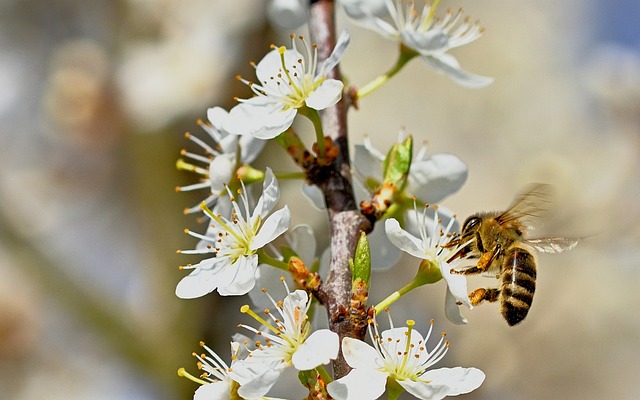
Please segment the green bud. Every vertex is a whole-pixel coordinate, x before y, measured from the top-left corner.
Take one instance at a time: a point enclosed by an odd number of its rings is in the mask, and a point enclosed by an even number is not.
[[[352,290],[354,293],[356,289],[367,289],[369,285],[371,270],[371,262],[370,249],[367,236],[364,232],[361,232],[357,245],[353,262],[350,263],[352,275]]]
[[[423,259],[420,264],[414,280],[417,286],[420,286],[437,282],[442,279],[442,274],[438,265],[434,261],[426,259]]]
[[[413,148],[413,142],[412,137],[410,134],[403,142],[394,144],[388,152],[383,165],[383,183],[393,183],[401,192],[404,188],[409,172],[412,160]]]

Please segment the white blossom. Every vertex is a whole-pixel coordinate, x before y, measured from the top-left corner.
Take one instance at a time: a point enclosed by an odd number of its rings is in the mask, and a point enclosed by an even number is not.
[[[406,186],[398,198],[401,205],[407,199],[416,198],[420,203],[435,204],[459,190],[467,179],[468,171],[467,165],[455,155],[443,153],[429,155],[425,144],[413,155]],[[371,196],[365,187],[369,181],[378,186],[383,178],[383,167],[386,155],[374,147],[369,138],[365,137],[363,144],[355,145],[353,164],[360,179],[355,181],[356,196],[363,200]],[[376,270],[384,270],[394,265],[399,259],[401,254],[396,247],[390,245],[385,235],[380,233],[381,229],[375,228],[370,236],[373,263],[372,267]],[[428,218],[424,218],[423,213],[417,213],[415,208],[406,208],[403,213],[403,226],[410,232],[418,234],[420,230],[420,224],[427,224],[427,232],[431,232],[434,226],[433,209],[426,210]],[[439,217],[446,224],[453,220],[453,212],[441,206],[439,212]],[[398,136],[399,144],[405,140],[406,134],[403,129]],[[312,198],[315,193],[307,189],[304,193],[308,198]],[[452,230],[457,228],[457,221],[453,221]]]
[[[435,400],[471,392],[481,385],[485,377],[483,372],[475,368],[465,368],[459,367],[451,368],[429,369],[441,360],[450,348],[443,332],[441,339],[430,351],[426,346],[432,332],[433,320],[425,338],[418,331],[413,329],[415,322],[408,319],[406,327],[394,328],[390,319],[390,328],[380,335],[375,321],[368,327],[373,346],[356,339],[345,337],[342,342],[342,350],[346,361],[353,369],[345,376],[327,385],[328,392],[335,400],[362,400],[375,399],[383,394],[389,380],[394,381],[413,396],[423,400]]]
[[[407,181],[406,198],[415,197],[421,202],[432,204],[439,202],[460,189],[467,179],[468,171],[467,165],[455,155],[443,153],[429,155],[425,144],[413,155]],[[386,156],[373,146],[369,137],[365,137],[363,144],[356,144],[353,163],[358,173],[367,180],[372,179],[378,182],[382,181],[383,171],[383,166]],[[398,143],[403,142],[407,134],[403,129],[398,134]]]
[[[191,171],[201,176],[202,180],[195,184],[175,188],[179,191],[188,191],[202,189],[209,189],[210,193],[204,200],[206,206],[230,210],[229,198],[225,196],[226,192],[226,186],[236,178],[237,170],[241,165],[253,162],[263,149],[266,142],[249,135],[237,135],[226,132],[222,127],[228,116],[227,111],[219,107],[209,108],[207,114],[209,123],[198,122],[212,140],[212,144],[191,134],[186,134],[187,138],[203,150],[204,155],[182,150],[181,155],[186,159],[180,159],[177,164],[179,169]],[[201,210],[199,204],[190,208],[185,209],[184,213],[193,213]],[[218,205],[218,202],[224,202],[224,205]]]
[[[256,66],[257,84],[240,78],[240,80],[250,86],[255,96],[248,99],[238,99],[240,103],[230,110],[229,118],[224,125],[225,130],[240,135],[249,134],[261,139],[272,139],[290,127],[300,108],[306,107],[316,110],[321,110],[336,104],[341,98],[344,85],[341,81],[328,78],[327,74],[338,64],[350,40],[346,29],[339,37],[332,53],[320,67],[317,62],[317,50],[300,37],[303,45],[302,52],[298,51],[295,39],[292,35],[292,48],[276,47],[265,56]]]
[[[235,363],[231,375],[241,386],[238,392],[242,397],[259,397],[265,395],[275,383],[285,369],[291,366],[298,370],[310,370],[327,363],[336,358],[339,350],[339,340],[337,334],[327,329],[321,329],[311,333],[311,325],[307,313],[312,302],[307,293],[301,289],[288,294],[282,302],[276,302],[267,293],[276,312],[265,310],[272,322],[267,321],[251,311],[248,306],[243,306],[243,312],[248,313],[264,326],[264,330],[259,330],[246,325],[241,326],[257,334],[260,340],[255,343],[255,348],[246,358]]]
[[[445,312],[448,319],[457,324],[464,324],[468,322],[460,313],[458,305],[464,305],[471,310],[472,306],[468,298],[467,280],[463,275],[453,274],[449,272],[462,262],[461,258],[452,259],[460,247],[447,247],[446,245],[451,238],[455,219],[451,219],[446,227],[440,226],[438,211],[434,206],[434,223],[429,233],[428,229],[426,212],[423,212],[419,227],[419,238],[401,228],[397,219],[392,218],[385,220],[385,229],[388,239],[399,249],[415,257],[428,261],[431,266],[438,269],[447,285],[445,301]]]
[[[230,367],[212,350],[202,342],[200,344],[208,354],[202,353],[203,354],[192,353],[198,359],[198,368],[204,372],[198,378],[188,373],[182,368],[178,369],[178,374],[202,385],[196,391],[194,395],[194,400],[227,400],[231,398],[231,395],[237,391],[238,385],[229,375]],[[231,348],[232,360],[236,359],[238,353],[240,348],[240,344],[236,342],[231,342]]]
[[[478,88],[486,86],[493,82],[493,78],[473,74],[463,70],[454,56],[447,54],[449,50],[472,42],[479,38],[483,31],[478,22],[472,22],[468,17],[461,22],[463,12],[461,8],[455,12],[448,10],[442,19],[434,16],[439,1],[435,0],[431,4],[425,3],[421,11],[416,9],[416,1],[410,0],[386,0],[386,13],[381,13],[380,1],[342,0],[341,3],[347,15],[357,23],[380,34],[386,38],[400,43],[419,54],[422,60],[435,70],[445,74],[451,79],[462,86],[473,88]]]
[[[199,264],[183,266],[182,269],[192,269],[191,273],[183,278],[176,287],[176,295],[181,298],[197,298],[216,290],[221,295],[244,295],[254,287],[256,270],[258,263],[257,251],[274,240],[288,229],[291,217],[290,212],[287,206],[269,215],[279,199],[279,190],[278,183],[272,171],[267,168],[263,185],[263,192],[254,210],[250,211],[249,202],[244,190],[240,195],[242,208],[229,192],[233,211],[230,218],[212,212],[205,206],[202,206],[206,216],[212,220],[205,236],[187,230],[190,235],[201,239],[202,246],[194,250],[180,251],[186,254],[213,254],[213,257],[203,260]]]
[[[309,15],[309,0],[270,0],[267,7],[267,16],[272,23],[283,29],[295,29],[306,23]]]

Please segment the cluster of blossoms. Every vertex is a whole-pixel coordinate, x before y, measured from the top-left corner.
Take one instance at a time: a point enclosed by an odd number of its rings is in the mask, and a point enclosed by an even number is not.
[[[467,322],[460,312],[460,305],[471,309],[465,276],[450,272],[462,266],[458,246],[450,245],[459,226],[452,212],[443,207],[426,206],[420,211],[416,204],[435,204],[460,189],[467,177],[467,166],[451,154],[428,154],[424,145],[414,154],[412,137],[401,130],[398,141],[386,154],[376,149],[367,137],[363,145],[356,145],[353,161],[362,217],[372,223],[368,240],[359,243],[354,259],[337,261],[352,270],[351,307],[343,316],[329,315],[331,321],[356,315],[360,318],[363,340],[367,323],[372,346],[354,337],[341,337],[331,329],[315,329],[310,317],[315,307],[335,300],[326,297],[322,274],[329,281],[317,258],[313,230],[304,224],[290,229],[292,216],[288,206],[275,209],[280,199],[280,180],[304,178],[303,192],[321,209],[332,194],[319,189],[318,176],[336,163],[338,150],[326,134],[320,112],[342,101],[345,83],[329,74],[339,63],[351,40],[347,30],[339,35],[332,53],[319,63],[317,49],[301,36],[291,36],[291,48],[275,46],[255,67],[257,82],[237,77],[255,93],[228,111],[216,106],[207,111],[208,122],[198,122],[207,135],[203,138],[188,133],[187,138],[198,151],[183,150],[177,168],[199,175],[198,183],[176,188],[180,191],[207,190],[207,194],[198,205],[185,209],[186,214],[203,212],[206,232],[185,231],[199,241],[194,249],[179,251],[184,254],[206,255],[199,263],[180,266],[191,272],[178,282],[175,295],[184,299],[199,298],[214,291],[223,296],[248,295],[257,307],[267,306],[263,318],[246,305],[240,310],[260,323],[260,328],[239,324],[256,338],[233,341],[230,364],[202,343],[206,353],[194,354],[203,373],[198,379],[181,368],[178,373],[202,385],[195,391],[195,400],[236,398],[261,399],[268,394],[289,366],[298,371],[301,382],[316,399],[376,399],[386,390],[393,399],[405,391],[421,399],[438,399],[470,392],[480,386],[485,374],[474,368],[430,368],[444,357],[450,345],[443,338],[429,351],[427,344],[434,324],[423,339],[410,319],[405,327],[396,328],[389,317],[390,328],[379,333],[375,317],[402,296],[419,287],[441,281],[446,282],[445,313],[448,319],[459,325]],[[348,90],[353,104],[385,83],[416,55],[429,65],[465,87],[483,87],[493,79],[465,72],[447,51],[475,40],[482,34],[478,24],[460,20],[462,12],[449,12],[441,19],[435,15],[438,0],[417,12],[414,1],[390,0],[341,0],[342,8],[354,21],[400,43],[398,61],[392,69],[359,90]],[[371,270],[393,266],[403,251],[420,260],[414,279],[374,306],[366,306]],[[282,146],[304,172],[280,173],[252,166],[268,140],[273,140]],[[304,21],[310,10],[302,1],[270,1],[269,14],[275,19],[287,14],[289,19]],[[298,115],[307,118],[313,125],[316,141],[312,150],[308,151],[292,125]],[[323,365],[339,361],[340,350],[350,371],[333,379]],[[279,302],[270,296],[276,277],[280,276],[288,295]],[[288,245],[274,245],[282,235]]]

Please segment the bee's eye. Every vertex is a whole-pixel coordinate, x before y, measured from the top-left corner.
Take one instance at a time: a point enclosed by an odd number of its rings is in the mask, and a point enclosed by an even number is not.
[[[476,227],[480,225],[481,221],[482,221],[480,217],[470,217],[465,221],[464,225],[462,229],[462,233],[463,235]]]

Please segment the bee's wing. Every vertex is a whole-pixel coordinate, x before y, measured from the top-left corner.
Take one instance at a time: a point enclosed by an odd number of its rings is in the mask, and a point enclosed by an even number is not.
[[[574,248],[577,244],[580,239],[579,238],[551,237],[553,238],[548,238],[526,239],[524,242],[535,250],[539,252],[546,253],[558,253],[570,250]]]
[[[551,190],[551,185],[538,183],[531,185],[524,191],[516,197],[506,211],[505,211],[496,218],[497,222],[501,224],[516,220],[522,220],[526,221],[531,219],[537,217],[547,209]]]

